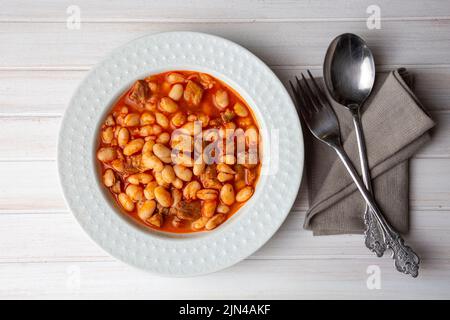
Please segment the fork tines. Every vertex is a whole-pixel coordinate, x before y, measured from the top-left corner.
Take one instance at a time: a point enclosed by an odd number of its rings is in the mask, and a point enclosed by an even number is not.
[[[302,80],[300,80],[296,75],[297,90],[291,81],[289,81],[291,87],[297,104],[297,109],[299,110],[303,117],[308,116],[311,112],[320,110],[324,106],[330,106],[327,98],[325,94],[317,83],[309,70],[306,70],[310,80],[308,81],[302,72],[301,74]]]
[[[290,80],[290,83],[296,103],[296,107],[310,131],[312,132],[315,137],[331,146],[335,146],[340,144],[339,122],[327,97],[314,78],[308,69],[306,78],[305,75],[301,74],[302,79],[296,78],[296,87]]]

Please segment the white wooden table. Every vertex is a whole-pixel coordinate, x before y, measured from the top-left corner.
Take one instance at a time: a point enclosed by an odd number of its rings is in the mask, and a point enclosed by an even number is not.
[[[381,29],[367,28],[368,8],[374,2],[354,0],[316,1],[235,0],[229,1],[175,1],[100,1],[78,0],[60,1],[0,0],[0,298],[311,298],[450,298],[450,9],[449,1],[397,1],[379,0],[375,3],[381,10]],[[277,234],[260,250],[244,261],[226,270],[202,277],[174,279],[147,274],[113,259],[88,239],[64,204],[57,178],[55,157],[58,128],[62,114],[77,85],[91,67],[112,49],[130,40],[146,34],[170,30],[190,30],[206,32],[226,37],[250,49],[272,67],[283,81],[307,68],[319,71],[326,47],[333,37],[344,32],[354,32],[364,37],[373,48],[380,71],[406,65],[416,76],[417,93],[438,123],[431,144],[420,151],[411,162],[411,231],[407,238],[423,258],[420,278],[412,279],[397,273],[390,258],[377,259],[364,248],[361,235],[315,237],[301,228],[308,203],[303,189],[287,220]],[[367,285],[368,272],[380,269],[380,290]],[[81,28],[66,20],[80,9]]]

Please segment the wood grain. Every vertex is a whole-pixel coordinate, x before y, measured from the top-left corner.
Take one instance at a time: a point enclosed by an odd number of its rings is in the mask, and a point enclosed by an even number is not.
[[[0,163],[0,175],[2,179],[0,186],[0,212],[17,212],[30,211],[34,212],[51,211],[60,211],[66,208],[62,195],[57,175],[56,165],[56,161],[4,161]]]
[[[59,125],[61,117],[8,117],[0,117],[0,126],[2,129],[2,133],[0,136],[0,160],[56,160],[56,148]]]
[[[41,70],[37,71],[23,70],[13,70],[9,71],[0,71],[0,116],[61,116],[69,102],[78,84],[87,73],[87,70],[77,71],[71,70],[45,71]]]
[[[379,259],[375,265],[357,259],[341,260],[319,259],[311,260],[246,260],[226,270],[205,276],[190,278],[166,278],[140,271],[116,261],[101,262],[11,263],[0,264],[0,298],[55,299],[96,299],[230,299],[308,299],[397,299],[401,298],[448,299],[450,295],[445,281],[450,267],[450,261],[446,260],[433,264],[424,265],[419,279],[413,279],[399,274],[394,270],[391,259]],[[369,290],[367,286],[368,266],[379,267],[381,272],[381,289]]]
[[[276,0],[249,0],[245,1],[235,0],[220,1],[216,0],[190,0],[181,2],[176,0],[167,0],[163,2],[156,0],[143,1],[137,0],[127,1],[126,11],[123,7],[124,3],[118,0],[108,1],[99,1],[79,0],[75,2],[68,0],[58,1],[58,5],[54,5],[51,1],[41,1],[39,6],[28,5],[29,0],[18,0],[10,2],[3,6],[0,15],[0,21],[66,21],[66,8],[75,4],[80,8],[83,21],[131,21],[135,22],[148,21],[158,22],[183,21],[197,22],[214,21],[237,21],[282,20],[309,21],[366,19],[369,15],[366,11],[369,6],[375,4],[380,8],[383,19],[431,19],[450,15],[447,4],[443,1],[435,0],[425,2],[420,0],[411,0],[407,2],[396,0],[379,0],[375,3],[369,0],[302,1],[286,0],[281,3]]]
[[[433,64],[450,64],[448,33],[450,35],[450,20],[410,20],[406,29],[404,21],[384,21],[382,29],[368,30],[365,21],[282,22],[270,23],[259,22],[253,23],[225,23],[221,22],[200,24],[184,23],[104,23],[83,23],[81,30],[68,30],[65,23],[1,23],[0,41],[3,45],[0,60],[0,68],[57,68],[66,67],[79,68],[95,64],[109,52],[129,41],[144,35],[167,31],[194,31],[205,32],[221,36],[236,42],[246,47],[270,65],[321,65],[328,43],[337,35],[351,30],[365,38],[372,48],[378,64],[389,65]]]

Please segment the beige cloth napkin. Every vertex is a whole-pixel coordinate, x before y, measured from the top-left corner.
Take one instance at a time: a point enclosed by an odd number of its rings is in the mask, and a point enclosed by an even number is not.
[[[366,102],[362,116],[362,124],[365,135],[375,197],[380,208],[389,222],[401,233],[409,232],[409,172],[408,159],[430,139],[428,131],[435,125],[411,90],[412,78],[404,68],[388,73],[378,74],[373,92]],[[305,129],[305,147],[306,177],[308,185],[310,208],[307,213],[304,228],[313,231],[314,235],[321,235],[355,233],[362,233],[365,229],[363,218],[365,203],[348,173],[333,151],[327,146],[311,136]],[[351,115],[342,105],[332,105],[339,119],[343,144],[359,173],[360,171],[358,151]]]

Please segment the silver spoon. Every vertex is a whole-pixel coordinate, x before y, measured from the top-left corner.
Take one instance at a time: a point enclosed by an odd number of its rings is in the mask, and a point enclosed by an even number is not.
[[[334,99],[348,108],[352,114],[356,133],[364,182],[369,190],[370,187],[370,178],[365,145],[361,124],[360,108],[371,92],[375,77],[375,69],[373,55],[364,41],[354,34],[343,34],[332,41],[326,55],[324,65],[324,79],[328,90]],[[381,256],[386,248],[390,248],[397,268],[400,272],[410,273],[413,277],[417,277],[420,259],[412,249],[404,244],[402,237],[398,234],[379,212],[373,212],[375,206],[371,210],[366,207],[365,220],[367,226],[366,235],[366,246]]]
[[[356,134],[361,166],[363,180],[369,192],[373,195],[370,173],[368,163],[364,136],[361,124],[361,120],[360,109],[372,90],[375,78],[375,68],[374,59],[371,51],[362,38],[353,34],[347,33],[339,36],[334,39],[329,46],[326,55],[323,68],[325,84],[330,94],[335,101],[344,106],[351,112]],[[382,228],[367,204],[363,215],[366,226],[365,237],[365,244],[371,251],[375,252],[378,257],[381,257],[386,249],[386,243]]]

